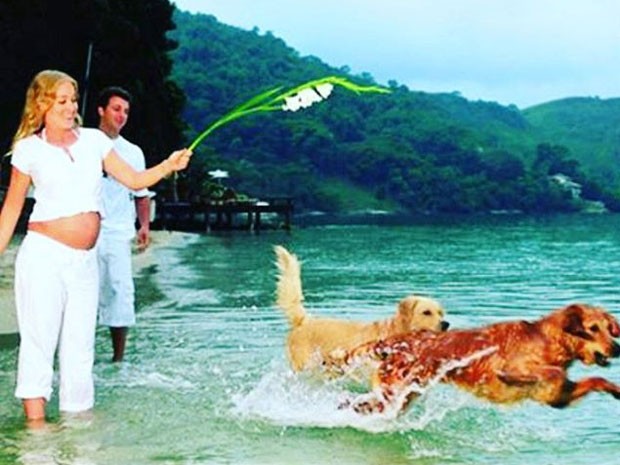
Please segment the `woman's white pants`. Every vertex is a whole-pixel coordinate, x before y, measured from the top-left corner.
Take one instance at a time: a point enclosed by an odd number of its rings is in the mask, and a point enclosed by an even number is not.
[[[15,268],[15,292],[20,341],[17,378],[16,397],[23,399],[44,397],[48,401],[52,393],[55,353],[58,348],[59,388],[59,407],[62,412],[77,412],[90,409],[94,404],[94,385],[92,371],[94,360],[94,350],[98,295],[98,271],[96,249],[85,250],[75,249],[35,232],[28,232],[21,245],[17,256]]]

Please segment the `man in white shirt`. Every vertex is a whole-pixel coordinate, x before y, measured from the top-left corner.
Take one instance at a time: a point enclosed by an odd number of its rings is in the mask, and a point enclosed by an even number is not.
[[[131,242],[136,236],[138,248],[143,250],[148,246],[150,226],[150,195],[149,190],[131,191],[110,176],[104,178],[102,187],[103,217],[98,244],[98,255],[100,279],[99,312],[99,323],[110,328],[113,350],[113,362],[119,362],[123,360],[129,326],[135,325],[134,292],[131,252]],[[115,151],[137,171],[145,170],[145,160],[143,152],[138,146],[125,139],[120,133],[128,119],[131,103],[131,95],[121,87],[109,87],[102,90],[99,96],[97,109],[100,120],[99,127],[113,142]],[[139,227],[136,235],[136,215],[138,219]]]

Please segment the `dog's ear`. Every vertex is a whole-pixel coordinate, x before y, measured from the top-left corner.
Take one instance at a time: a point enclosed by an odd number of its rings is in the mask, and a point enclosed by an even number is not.
[[[405,326],[409,326],[413,320],[414,312],[415,308],[419,302],[418,298],[414,296],[407,296],[400,301],[397,307],[397,317]]]
[[[413,310],[418,304],[418,298],[411,295],[406,297],[399,302],[398,301],[398,306],[395,312],[402,317],[407,317],[411,318],[413,315]]]
[[[592,339],[591,335],[587,333],[583,325],[583,307],[578,304],[572,304],[564,309],[563,316],[564,318],[562,328],[566,333],[585,339],[590,340]]]
[[[609,331],[612,336],[616,338],[620,336],[620,325],[616,319],[612,315],[608,314],[607,317],[609,321]]]

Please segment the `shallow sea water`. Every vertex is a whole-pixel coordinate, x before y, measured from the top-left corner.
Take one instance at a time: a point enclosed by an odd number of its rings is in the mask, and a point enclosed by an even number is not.
[[[351,387],[338,382],[324,382],[290,373],[285,356],[286,319],[273,304],[275,284],[273,245],[282,243],[303,260],[303,281],[307,307],[312,314],[366,320],[389,317],[399,299],[410,293],[428,294],[443,302],[452,327],[468,327],[510,319],[535,319],[558,307],[578,301],[602,305],[620,317],[620,216],[604,216],[512,217],[431,219],[425,218],[408,223],[382,220],[382,224],[297,227],[290,233],[269,230],[260,234],[190,235],[158,250],[150,264],[137,273],[138,324],[131,332],[126,363],[111,365],[107,331],[100,329],[97,336],[96,381],[96,408],[90,416],[67,417],[58,415],[56,396],[51,400],[47,427],[39,430],[25,429],[20,404],[13,398],[16,350],[10,343],[0,348],[0,464],[320,464],[401,465],[471,464],[540,465],[617,464],[620,447],[620,402],[597,393],[562,411],[530,402],[509,406],[494,405],[444,384],[428,389],[406,413],[363,416],[337,407],[351,392]],[[570,371],[572,377],[600,374],[620,384],[620,359],[607,368],[575,366]]]

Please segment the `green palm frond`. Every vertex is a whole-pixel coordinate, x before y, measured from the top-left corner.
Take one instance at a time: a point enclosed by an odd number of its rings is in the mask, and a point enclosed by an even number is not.
[[[356,84],[343,77],[333,76],[329,76],[309,81],[283,92],[281,86],[270,89],[257,95],[237,106],[210,125],[196,137],[188,148],[193,151],[202,141],[216,129],[237,119],[261,112],[268,112],[280,110],[288,110],[295,111],[300,108],[304,108],[324,99],[330,94],[323,95],[317,90],[324,86],[340,86],[357,94],[366,93],[390,93],[389,89],[374,85],[367,86]],[[289,100],[294,98],[298,95],[300,105],[294,107],[290,106]],[[312,100],[304,102],[308,91],[314,92]]]

